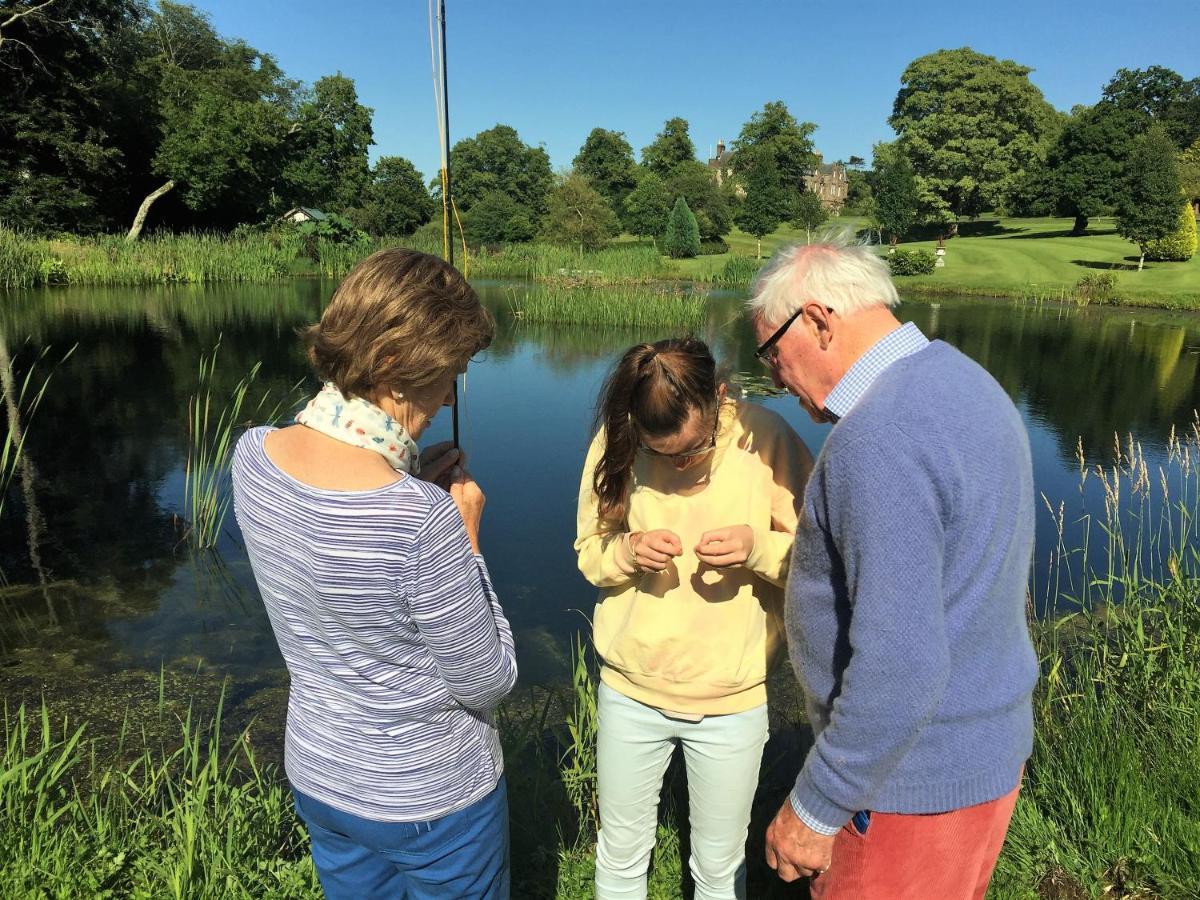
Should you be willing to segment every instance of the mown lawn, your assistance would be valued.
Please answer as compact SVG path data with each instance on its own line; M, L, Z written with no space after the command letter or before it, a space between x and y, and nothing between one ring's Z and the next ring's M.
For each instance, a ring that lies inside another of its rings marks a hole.
M960 236L946 242L946 266L932 275L899 278L900 291L1032 297L1047 299L1068 299L1072 288L1086 274L1111 271L1117 278L1115 296L1124 304L1200 308L1200 253L1187 263L1147 262L1142 273L1137 270L1137 248L1117 235L1112 218L1094 219L1085 237L1070 237L1071 218L1011 219L982 218L960 224ZM755 257L756 239L735 229L726 239L731 253L674 262L681 276L703 280L723 267L730 255ZM805 231L785 228L762 240L763 255L767 256L782 243L805 240ZM857 230L864 226L863 220L849 216L831 220L827 227ZM936 238L902 243L904 249L936 248Z

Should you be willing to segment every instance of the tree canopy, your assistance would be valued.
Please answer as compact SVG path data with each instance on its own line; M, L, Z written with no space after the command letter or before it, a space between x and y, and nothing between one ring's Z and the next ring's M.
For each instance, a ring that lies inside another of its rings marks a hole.
M1119 69L1104 88L1102 103L1140 115L1144 119L1151 119L1162 125L1167 134L1179 150L1187 147L1200 138L1200 78L1187 80L1171 69L1160 66L1151 66L1145 69Z
M636 173L637 169L632 149L622 132L611 131L595 127L589 134L579 152L573 160L573 170L588 179L592 187L606 199L615 213L620 213L624 200L637 184Z
M454 199L461 210L468 211L486 195L498 192L507 196L518 206L526 210L531 221L539 220L546 210L547 196L553 184L553 176L548 155L544 148L526 145L512 126L501 124L457 142L451 150L451 160Z
M661 178L649 170L643 170L636 186L624 200L621 223L629 233L641 237L656 239L664 233L668 216L672 207L672 195Z
M598 249L619 232L619 221L605 197L593 188L587 177L578 173L571 173L559 178L547 201L548 208L542 227L542 235L552 243L577 247L580 251Z
M880 231L887 234L892 245L902 238L916 222L918 199L918 186L911 164L895 144L879 143L874 148L875 187L874 192L874 219Z
M1116 202L1123 188L1126 167L1143 124L1135 112L1102 102L1096 106L1076 108L1050 151L1047 162L1053 178L1051 190L1056 194L1058 213L1075 217L1074 233L1083 234L1089 217L1107 214Z
M1031 69L1009 60L1000 60L966 48L943 50L917 58L905 69L889 122L898 134L901 146L917 175L924 217L947 223L1001 205L1026 170L1041 165L1048 141L1058 129L1058 115L1028 78Z
M809 122L798 123L781 100L765 103L762 110L754 113L732 145L734 171L745 175L762 157L757 151L764 151L772 157L782 188L797 193L804 189L804 178L817 165L819 158L815 152L811 138L817 126Z
M642 150L642 165L661 177L667 178L681 165L695 161L695 148L689 133L688 121L676 116L668 120L653 142Z
M360 228L374 235L406 235L433 219L436 209L435 204L420 173L409 160L396 156L381 156L370 173L370 178L364 193L362 205L352 210L351 219Z
M741 151L745 173L743 177L745 199L734 218L739 228L757 239L757 256L761 259L761 238L776 230L789 213L795 192L784 188L774 156L767 147L748 147Z
M1139 271L1142 266L1149 244L1167 237L1176 229L1182 199L1174 146L1163 125L1155 124L1139 138L1131 156L1125 186L1118 203L1117 231L1122 236L1140 247Z
M717 184L713 173L706 165L695 160L690 160L676 166L666 181L668 189L673 196L683 196L697 221L702 240L708 241L715 240L728 233L732 226L732 217L726 197Z

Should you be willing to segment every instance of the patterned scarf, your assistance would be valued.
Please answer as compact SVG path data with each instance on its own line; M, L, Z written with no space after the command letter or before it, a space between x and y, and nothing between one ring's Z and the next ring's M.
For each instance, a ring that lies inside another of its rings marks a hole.
M358 397L347 399L333 383L327 382L302 411L297 414L295 421L328 436L357 447L373 450L381 454L393 469L415 475L420 471L419 449L401 424L373 403Z

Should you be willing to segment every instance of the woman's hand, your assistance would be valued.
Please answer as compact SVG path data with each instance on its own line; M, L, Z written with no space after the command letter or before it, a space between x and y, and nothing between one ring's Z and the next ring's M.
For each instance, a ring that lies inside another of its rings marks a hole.
M455 448L449 440L429 446L422 451L420 457L420 479L436 484L446 490L450 489L451 480L450 473L453 466L465 467L466 461L466 454Z
M454 466L448 473L448 490L458 509L468 535L474 553L479 555L479 530L482 513L485 502L485 497L479 485L467 471L459 466Z
M709 531L703 534L695 548L696 556L703 562L715 568L723 568L745 564L754 548L754 533L749 525L736 525Z
M682 545L679 536L666 528L645 532L635 532L630 535L629 542L635 568L641 572L656 573L665 570L673 558L682 555Z

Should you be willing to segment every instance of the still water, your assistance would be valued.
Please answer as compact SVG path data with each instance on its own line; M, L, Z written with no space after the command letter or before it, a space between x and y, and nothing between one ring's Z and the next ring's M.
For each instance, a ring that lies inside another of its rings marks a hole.
M181 538L188 399L196 389L199 358L219 343L217 394L225 396L257 361L262 368L252 396L270 388L273 403L307 375L295 328L315 320L333 285L309 279L271 287L164 288L153 290L60 289L0 296L0 334L14 363L17 387L36 359L35 383L75 344L74 354L56 369L40 407L26 425L31 478L12 482L0 524L0 679L35 670L88 673L204 669L247 682L277 677L282 666L231 514L216 554L193 555ZM501 320L498 338L469 374L462 406L463 440L488 499L482 541L499 592L516 632L523 678L529 683L557 679L564 673L571 633L586 625L594 591L576 573L572 548L575 498L598 385L617 354L631 343L668 334L534 326L511 319L509 298L521 285L479 284L480 292ZM1102 501L1095 490L1080 492L1077 447L1091 465L1112 459L1114 433L1134 436L1154 463L1174 426L1188 426L1199 403L1200 316L971 301L906 302L901 316L977 359L997 378L1020 408L1031 435L1037 488L1052 506L1065 502L1068 520ZM755 372L752 336L739 315L739 295L716 295L705 334L731 372ZM761 400L791 422L815 454L829 430L810 422L790 397ZM1057 538L1044 503L1038 510L1038 578ZM450 417L444 412L426 440L447 438ZM37 562L49 588L38 590Z

